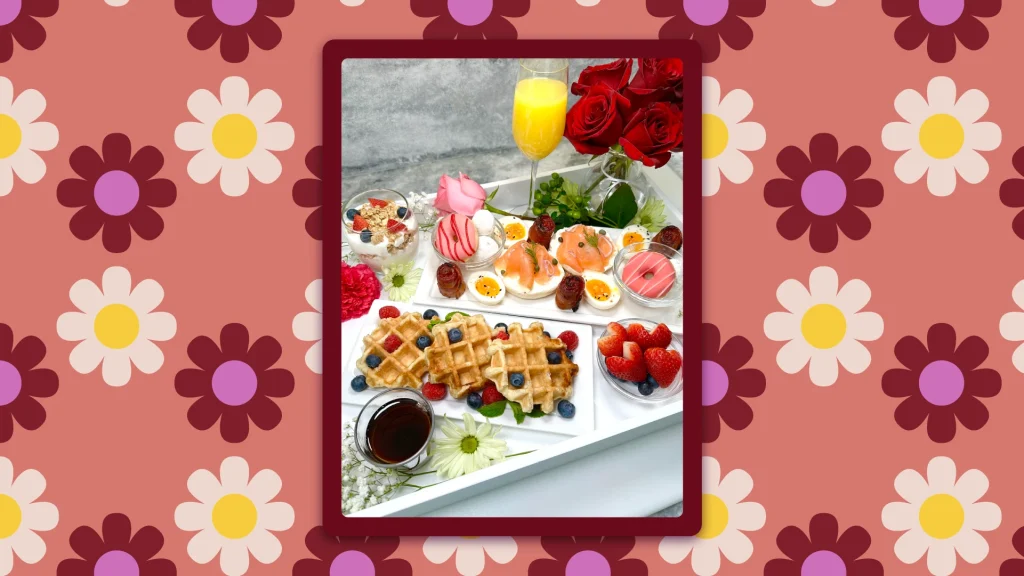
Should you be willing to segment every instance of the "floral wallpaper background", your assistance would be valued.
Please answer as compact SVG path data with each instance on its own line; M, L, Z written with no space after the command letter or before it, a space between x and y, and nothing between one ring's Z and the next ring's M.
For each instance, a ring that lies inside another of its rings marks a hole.
M1022 89L1017 75L996 65L1020 54L1024 5L996 0L494 0L490 2L431 0L0 0L0 569L0 575L382 575L739 575L1024 574L1020 460L998 446L1020 436L1024 345L1024 149L1024 132L1013 119ZM319 527L320 117L321 49L331 38L622 38L693 37L703 46L705 277L703 348L705 432L704 529L695 538L329 538Z

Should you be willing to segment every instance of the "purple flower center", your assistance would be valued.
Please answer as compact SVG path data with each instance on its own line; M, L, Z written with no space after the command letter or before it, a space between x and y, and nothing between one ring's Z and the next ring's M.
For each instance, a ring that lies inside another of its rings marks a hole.
M258 0L212 0L212 7L214 15L223 23L230 26L238 26L246 23L255 15L257 7Z
M94 576L139 576L140 572L139 566L134 557L124 551L114 550L105 553L97 560L93 572Z
M946 26L955 22L962 15L965 5L965 0L919 0L919 8L924 19L935 26Z
M365 554L361 552L353 550L349 550L341 553L332 561L329 573L329 576L375 576L375 570L373 561Z
M841 177L832 171L820 170L808 175L801 187L801 201L810 212L818 216L829 216L839 211L845 203L847 196L847 191L845 183Z
M611 576L611 568L607 559L599 553L594 551L587 550L576 553L568 562L565 569L565 576Z
M230 360L220 365L215 371L212 378L212 386L214 394L218 400L229 406L240 406L252 399L256 392L258 380L254 370L244 362L236 360Z
M493 0L447 0L448 11L457 22L465 26L475 26L481 24L489 17L493 10Z
M0 26L4 26L14 21L19 14L22 8L22 0L0 0Z
M944 360L938 360L930 363L923 369L919 377L919 385L923 398L935 406L947 406L953 403L962 395L965 385L964 374L954 363Z
M132 211L138 203L140 194L139 186L135 178L126 172L119 170L113 170L101 175L94 186L94 198L100 210L111 216L122 216Z
M847 570L845 563L835 552L824 550L819 550L809 555L804 561L801 568L800 576L846 576Z
M19 370L9 362L5 361L0 361L0 406L5 406L13 402L18 396L22 388L22 379Z
M728 10L729 4L729 0L683 0L683 9L686 16L694 23L701 26L711 26L721 21L725 16Z
M729 384L729 380L727 372L721 365L716 362L705 359L702 363L702 406L711 406L716 404L724 398L728 390Z

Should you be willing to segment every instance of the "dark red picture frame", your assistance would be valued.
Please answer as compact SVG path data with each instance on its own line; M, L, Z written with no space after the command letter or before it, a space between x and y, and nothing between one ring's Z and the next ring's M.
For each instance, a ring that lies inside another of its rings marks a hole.
M701 58L697 43L685 40L333 40L325 44L323 66L323 184L324 227L323 238L323 525L329 533L339 536L401 535L405 536L462 535L466 530L466 519L413 517L390 518L348 518L341 513L341 380L342 352L340 310L341 210L342 168L341 163L342 61L347 58L406 58L410 59L559 57L564 58L679 57L684 64L683 234L683 349L684 355L683 378L683 509L680 517L635 518L621 517L549 518L506 517L496 518L473 518L471 533L481 536L636 536L695 535L701 527L702 474L701 365L702 260Z

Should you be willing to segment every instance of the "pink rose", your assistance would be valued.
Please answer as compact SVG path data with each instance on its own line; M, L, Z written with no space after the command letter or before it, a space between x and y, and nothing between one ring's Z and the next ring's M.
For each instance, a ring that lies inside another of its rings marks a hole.
M450 213L458 213L471 217L483 207L487 195L483 188L477 183L460 172L460 176L458 180L444 174L440 180L434 205L440 211Z

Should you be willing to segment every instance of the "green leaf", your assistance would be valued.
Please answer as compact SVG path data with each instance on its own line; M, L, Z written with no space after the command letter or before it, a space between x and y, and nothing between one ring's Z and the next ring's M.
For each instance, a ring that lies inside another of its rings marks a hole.
M664 205L662 201L656 198L649 198L639 210L635 217L628 224L636 224L642 226L652 233L660 231L665 225L666 219L664 213Z
M543 411L539 405L535 405L534 409L530 413L526 414L528 416L532 418L539 418L547 416Z
M468 317L470 315L466 313L461 311L452 311L447 314L445 318L445 322L447 322L451 320L456 314L460 314Z
M477 411L486 418L495 418L503 414L508 403L506 399L486 405L482 406Z
M491 201L496 195L500 186L495 188L487 198L488 201Z
M525 419L525 414L518 402L512 402L509 404L513 412L514 417L517 424L521 424Z
M620 184L609 197L605 200L602 217L609 222L614 224L616 228L624 228L634 217L638 211L638 207L631 187L627 184Z

